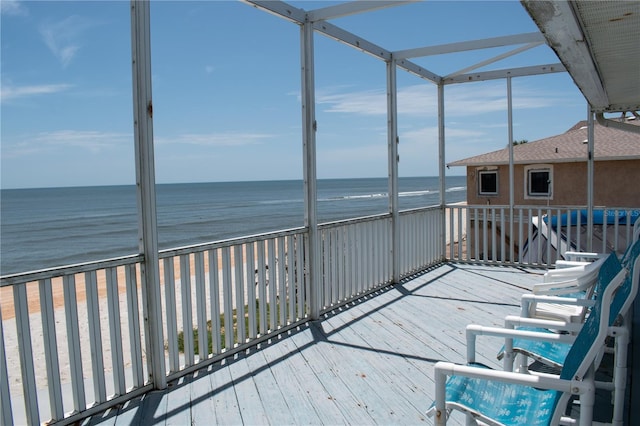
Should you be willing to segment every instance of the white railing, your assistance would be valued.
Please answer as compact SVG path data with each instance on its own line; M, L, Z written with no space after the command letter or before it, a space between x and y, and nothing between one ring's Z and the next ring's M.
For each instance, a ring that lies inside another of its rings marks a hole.
M144 333L141 311L142 298L139 275L140 255L10 276L2 277L0 334L2 343L0 354L1 385L8 397L3 396L1 404L3 424L20 423L38 424L45 420L57 421L95 405L99 406L110 400L115 403L128 393L130 398L145 390L146 365L143 361Z
M146 295L141 277L142 255L121 258L7 276L0 280L0 397L0 424L53 422L68 424L151 390L146 317ZM306 321L309 315L308 234L304 228L300 228L212 243L160 251L159 270L167 380L172 380ZM392 282L392 215L386 214L319 225L320 250L322 254L321 313ZM401 212L399 224L400 276L407 276L443 259L438 237L443 231L441 209L432 208Z
M69 423L150 390L144 308L146 295L141 285L140 272L141 255L2 277L1 288L0 368L3 393L0 407L2 424L54 422ZM167 376L170 380L240 350L256 341L305 320L307 315L306 298L308 284L305 271L306 236L303 228L165 251L160 252L160 278Z
M513 220L508 206L478 205L465 205L457 204L447 206L447 234L453 243L448 245L446 249L447 260L513 263L551 267L568 250L574 250L587 247L587 232L586 207L576 206L559 207L533 206L518 206L513 208ZM599 225L595 219L591 251L606 252L613 250L624 250L631 238L633 219L638 216L640 208L595 207L594 218L599 214L606 219L607 226ZM545 231L548 238L539 239L539 228L546 227L550 223L554 224L553 232ZM573 242L575 247L567 242Z
M319 227L322 250L323 269L321 291L322 309L325 310L335 305L349 300L367 291L391 282L391 215L382 215L323 224Z
M442 221L442 210L439 208L432 208L428 209L419 209L401 212L400 217L399 231L400 247L399 266L401 279L413 273L423 270L428 267L443 260L443 251L441 235L445 232L445 226Z
M209 359L224 356L259 337L278 331L304 319L307 315L306 298L308 283L305 271L306 238L302 228L202 245L162 251L160 257L162 295L163 327L166 343L168 379L178 376ZM190 334L183 330L194 330Z
M55 422L70 423L151 390L147 343L146 296L141 277L142 256L127 257L1 277L0 286L0 420L1 424ZM305 228L300 228L218 242L160 251L160 284L167 379L172 380L228 356L308 320L310 285L308 270L309 239ZM516 207L512 218L507 206L470 206L455 204L443 210L437 207L400 212L396 228L390 214L320 224L318 245L321 254L320 313L393 282L393 247L396 242L399 251L397 271L400 278L409 276L443 260L523 263L520 259L523 242L535 237L532 216L556 218L582 208ZM631 229L624 218L638 210L607 208L604 215L614 218L598 234L605 243L592 248L596 252L630 241ZM580 216L568 216L556 236L534 247L536 254L553 253L552 247L560 247L560 251L530 265L551 265L566 248L560 235L579 241L584 237L573 229L587 225ZM399 233L394 244L393 228Z

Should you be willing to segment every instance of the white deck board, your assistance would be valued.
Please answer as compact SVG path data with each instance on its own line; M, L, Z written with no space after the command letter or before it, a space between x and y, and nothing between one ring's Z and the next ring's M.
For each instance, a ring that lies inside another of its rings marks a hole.
M218 362L177 383L165 391L154 391L108 415L95 416L84 423L121 424L331 424L432 424L425 413L433 401L433 366L438 360L464 362L466 358L465 326L473 322L485 325L502 325L505 314L518 314L520 295L542 279L539 270L526 270L519 268L455 264L443 264L392 287L388 287L325 314L321 320L306 324L222 362ZM478 361L500 368L495 355L501 344L499 339L481 338L478 342ZM464 418L452 415L451 424L462 424Z

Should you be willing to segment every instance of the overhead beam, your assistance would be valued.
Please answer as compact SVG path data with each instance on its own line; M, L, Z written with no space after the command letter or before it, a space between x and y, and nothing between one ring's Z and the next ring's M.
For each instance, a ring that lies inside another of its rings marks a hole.
M557 73L566 71L564 67L561 63L557 63L553 64L550 64L524 67L490 71L457 75L452 77L443 78L443 83L447 85L451 84L472 82L502 79L509 77L516 77L537 75Z
M382 60L386 62L392 60L392 55L390 51L350 32L328 22L322 20L313 24L313 29L328 37ZM304 24L307 20L307 12L302 9L296 8L282 1L276 0L241 0L244 2L255 7L300 25ZM417 76L431 81L437 84L442 80L440 76L429 71L423 67L417 65L406 59L397 62L398 66L402 69ZM413 2L413 0L397 2L393 1L371 2L376 4L381 3L380 7L385 3L402 4ZM319 16L318 11L333 8L333 7L311 11L316 14L316 18L309 19L310 21L315 19ZM373 10L370 3L367 10ZM330 16L326 12L323 16ZM334 8L334 17L337 12ZM391 4L386 5L388 8ZM364 6L361 11L365 10Z
M337 41L350 46L380 59L387 61L391 60L391 52L369 41L326 21L320 21L313 24L315 30Z
M515 55L530 49L538 46L544 44L543 42L536 42L528 44L504 53L500 55L493 57L452 73L446 76L445 78L467 73L473 70L499 61Z
M375 44L326 21L323 21L314 23L314 29L328 37L382 60L386 62L391 61L393 57L391 52ZM429 71L425 68L418 65L406 59L397 61L398 67L421 78L429 80L437 84L442 78L438 75Z
M278 16L290 21L301 25L306 21L307 13L305 10L294 7L287 3L277 0L239 0L245 3L267 12Z
M398 67L421 78L426 79L436 84L449 84L497 79L512 77L553 73L567 71L561 63L474 73L460 74L531 48L545 42L544 36L536 32L440 45L392 52L367 40L326 21L312 22L314 30L330 38L387 62L394 60ZM374 2L352 2L307 12L279 0L241 0L246 3L300 25L320 18L325 19L391 6L390 1ZM493 59L459 71L453 75L445 78L426 69L410 61L409 58L512 45L527 44L527 45L498 56ZM413 2L408 0L400 2L403 4ZM377 7L371 3L381 3Z
M308 11L309 20L313 22L338 18L381 9L417 2L418 0L364 1L358 0L326 7L314 10Z
M407 59L404 59L395 61L398 67L421 78L426 79L436 84L438 84L442 81L442 77L412 62Z
M387 50L332 24L322 21L313 23L313 29L335 40L355 48L383 60L387 61L391 59L391 53ZM265 11L281 17L300 25L314 21L305 10L296 8L284 2L277 0L242 0L246 3Z
M609 100L588 43L582 31L581 26L572 8L571 2L555 1L523 0L522 4L543 33L548 45L553 49L593 109L598 110L606 109L609 105Z
M402 50L393 52L395 59L401 59L430 56L444 54L466 51L498 47L511 45L541 42L545 42L544 36L537 32L514 35L497 37L470 41L451 43L447 44Z

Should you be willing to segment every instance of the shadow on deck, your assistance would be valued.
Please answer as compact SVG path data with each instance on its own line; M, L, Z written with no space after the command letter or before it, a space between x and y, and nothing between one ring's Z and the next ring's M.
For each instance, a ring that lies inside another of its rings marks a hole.
M321 320L308 323L174 382L165 390L152 392L85 420L84 424L426 424L433 423L425 414L434 397L433 366L438 360L463 363L466 357L465 326L470 323L501 326L506 315L519 313L519 297L541 279L542 270L512 267L453 264L442 264L325 314ZM478 361L495 368L502 368L495 356L501 344L500 339L484 337L478 340ZM464 424L464 417L453 414L450 424ZM596 417L607 414L607 408L596 409ZM606 405L606 397L599 401Z

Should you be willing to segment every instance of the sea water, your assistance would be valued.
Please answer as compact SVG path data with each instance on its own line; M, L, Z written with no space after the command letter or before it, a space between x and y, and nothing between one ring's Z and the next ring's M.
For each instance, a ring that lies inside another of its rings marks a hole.
M112 186L1 190L0 196L0 274L5 275L138 253L138 224L135 186ZM164 249L261 233L304 226L304 197L302 181L258 181L246 182L163 184L157 186L157 212L159 248ZM317 198L319 223L388 212L388 181L384 178L340 179L319 180ZM437 176L416 178L399 178L399 201L401 210L439 204L439 184ZM466 200L466 181L464 176L446 178L446 203L452 203Z

